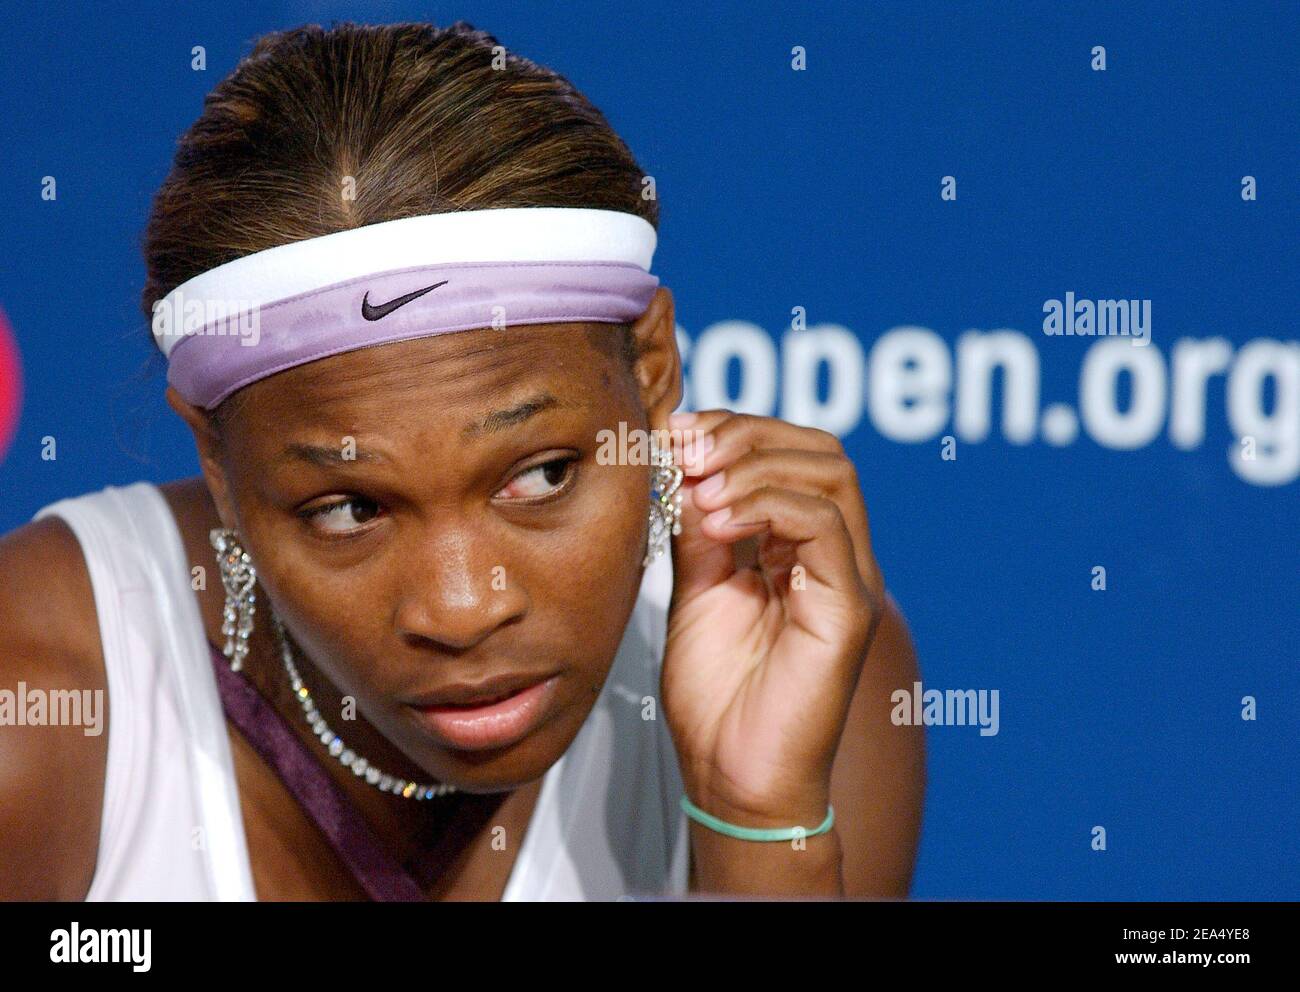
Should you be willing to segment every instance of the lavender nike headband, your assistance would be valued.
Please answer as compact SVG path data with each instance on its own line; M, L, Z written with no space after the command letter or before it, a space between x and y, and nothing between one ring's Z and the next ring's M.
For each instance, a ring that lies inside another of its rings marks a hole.
M475 210L397 219L274 247L235 260L195 276L154 304L152 327L156 343L168 360L168 382L189 403L209 410L241 387L299 364L365 347L462 330L555 322L632 323L646 311L660 280L648 272L657 241L653 226L638 216L618 211L583 208L526 207Z

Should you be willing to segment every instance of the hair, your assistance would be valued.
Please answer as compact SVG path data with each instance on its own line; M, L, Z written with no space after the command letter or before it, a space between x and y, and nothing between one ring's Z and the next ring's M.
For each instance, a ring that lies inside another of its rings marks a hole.
M601 112L562 75L503 49L493 36L459 20L446 28L424 23L307 25L258 37L250 54L206 96L201 115L179 140L172 168L154 197L142 244L147 274L140 305L148 320L155 301L197 274L240 257L276 246L388 220L449 211L528 206L593 207L633 213L658 228L658 200L642 196L644 173ZM622 325L623 356L630 366L637 356L629 325Z

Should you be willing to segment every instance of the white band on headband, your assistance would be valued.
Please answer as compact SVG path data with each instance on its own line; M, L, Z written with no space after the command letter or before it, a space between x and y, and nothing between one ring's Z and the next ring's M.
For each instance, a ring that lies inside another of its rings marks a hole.
M648 272L658 239L652 225L639 216L618 211L587 208L523 207L463 211L397 219L274 247L226 263L190 279L154 305L154 340L169 359L169 381L188 402L210 408L244 385L297 364L372 345L473 328L547 322L631 322L646 309L659 281Z

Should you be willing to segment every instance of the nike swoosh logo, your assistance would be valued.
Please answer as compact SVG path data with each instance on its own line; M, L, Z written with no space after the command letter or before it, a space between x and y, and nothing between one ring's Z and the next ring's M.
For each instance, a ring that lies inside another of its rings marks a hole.
M379 306L373 306L368 303L368 291L363 298L361 310L363 318L369 321L379 320L408 303L447 283L448 279L430 286L399 297Z

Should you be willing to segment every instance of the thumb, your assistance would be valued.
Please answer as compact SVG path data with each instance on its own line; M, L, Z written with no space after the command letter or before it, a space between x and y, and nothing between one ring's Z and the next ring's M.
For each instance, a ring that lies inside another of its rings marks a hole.
M696 596L716 586L734 574L735 566L731 545L714 540L703 533L701 523L706 513L696 505L693 496L695 486L703 479L686 475L682 480L681 533L671 539L674 581L672 600L674 607L688 602Z

